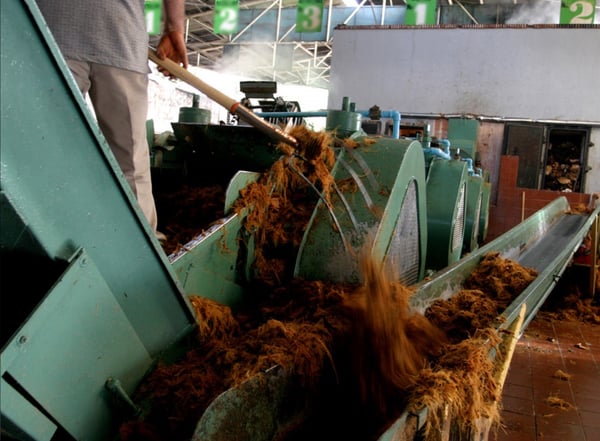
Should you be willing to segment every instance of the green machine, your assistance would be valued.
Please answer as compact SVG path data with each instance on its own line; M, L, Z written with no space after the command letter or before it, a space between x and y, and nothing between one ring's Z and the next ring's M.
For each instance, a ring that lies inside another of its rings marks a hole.
M33 0L3 0L0 4L1 125L0 136L0 228L2 349L0 356L2 437L41 441L68 439L103 441L114 437L123 413L136 412L137 406L130 398L143 377L163 358L184 347L198 326L187 297L193 293L233 306L247 301L243 285L251 276L252 248L241 250L238 241L244 215L230 212L240 190L258 178L257 170L238 170L230 179L225 200L225 218L191 241L182 251L167 257L149 227L73 79ZM462 226L449 230L448 225L461 226L467 195L465 162L437 158L429 164L419 141L368 138L354 128L354 115L338 114L335 126L347 132L359 146L352 150L340 149L333 173L337 180L353 180L358 192L337 191L332 204L318 203L296 260L296 274L304 277L346 281L357 279L355 265L340 273L339 267L324 265L333 252L353 256L365 246L398 277L417 288L412 307L419 309L456 289L486 251L498 250L540 270L540 277L504 313L504 327L513 322L520 305L525 303L531 320L598 213L566 216L567 201L562 197L505 235L440 269L428 281L423 280L428 255L441 253L446 261L462 240ZM271 370L266 381L248 381L241 389L229 390L217 398L198 422L198 439L266 440L273 439L273 422L280 418L299 416L280 412L298 390L280 369ZM440 177L444 193L435 196L440 206L444 195L452 215L433 227L432 183ZM409 417L404 415L381 437L382 441L407 433ZM268 140L256 139L262 161L272 161ZM441 251L431 251L430 241L443 238ZM421 427L428 411L424 408L415 427ZM447 176L452 176L454 190L449 189ZM561 252L547 252L548 245Z
M339 192L330 206L320 201L310 221L298 254L295 274L308 279L320 279L340 282L347 281L358 282L358 256L366 250L375 262L380 263L406 284L412 284L422 279L424 274L427 233L425 196L425 163L420 143L408 140L379 139L375 144L367 145L365 136L360 136L355 139L359 144L357 149L343 149L332 172L336 180L353 179L358 185L358 192ZM323 248L323 243L330 244Z
M427 177L427 217L429 237L427 252L427 268L435 271L445 267L459 260L461 256L465 229L465 219L467 207L467 180L468 174L466 162L454 159L449 160L436 158L430 162Z
M448 123L448 139L457 155L470 163L469 169L467 211L465 221L465 232L463 252L471 252L478 247L478 243L483 242L487 234L487 229L489 213L489 202L491 187L489 183L489 176L479 168L479 154L477 150L477 145L479 133L479 121L468 118L449 118Z
M115 429L114 411L110 400L125 400L158 355L193 329L195 321L175 272L146 221L86 105L34 1L7 0L1 3L1 48L0 53L2 100L0 145L2 169L0 182L2 285L1 409L3 430L20 439L50 440L55 434L66 433L75 439L106 440Z
M478 237L479 244L485 242L487 237L489 222L489 211L491 192L491 184L489 180L489 172L484 171L483 175L482 192L481 211L478 232L479 236Z
M475 159L477 154L477 142L479 131L479 121L467 118L450 118L448 121L448 139L453 147L454 149L459 149L459 153L462 157Z
M342 103L342 108L339 110L330 110L327 112L326 125L326 130L335 132L339 137L344 138L353 135L361 130L361 114L355 110L355 103L350 102L349 97L344 97Z
M464 252L470 252L476 249L479 243L479 230L482 217L483 203L483 186L484 182L482 177L477 175L469 175L467 182L467 207L465 219L465 233L463 245Z

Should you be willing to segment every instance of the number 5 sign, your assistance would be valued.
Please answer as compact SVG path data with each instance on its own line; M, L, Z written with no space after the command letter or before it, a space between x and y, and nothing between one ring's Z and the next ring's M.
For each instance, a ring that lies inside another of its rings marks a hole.
M297 9L296 32L321 32L324 0L299 0Z
M595 6L596 0L561 0L560 19L560 24L593 24L594 20Z
M213 30L215 34L233 34L237 31L239 11L239 4L238 0L215 0L215 6L213 20Z

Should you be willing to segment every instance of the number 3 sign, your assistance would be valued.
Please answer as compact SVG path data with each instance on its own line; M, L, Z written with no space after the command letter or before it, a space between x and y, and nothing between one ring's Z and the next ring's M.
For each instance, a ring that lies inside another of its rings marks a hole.
M239 11L239 4L238 0L216 0L213 19L213 30L215 34L233 34L237 31Z
M561 0L560 20L560 24L593 24L594 20L595 6L596 0Z
M299 0L297 9L296 32L321 32L324 0Z

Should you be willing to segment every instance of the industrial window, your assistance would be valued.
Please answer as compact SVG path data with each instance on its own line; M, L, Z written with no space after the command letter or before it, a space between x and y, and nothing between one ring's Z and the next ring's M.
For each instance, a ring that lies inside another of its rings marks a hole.
M517 187L568 192L582 192L585 187L585 178L590 132L589 128L559 125L508 123L505 128L505 146L504 150L507 155L514 155L519 157L519 167L517 179Z

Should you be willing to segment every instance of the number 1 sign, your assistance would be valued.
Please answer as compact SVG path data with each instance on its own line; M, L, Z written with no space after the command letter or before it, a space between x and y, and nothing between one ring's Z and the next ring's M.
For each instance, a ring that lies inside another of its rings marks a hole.
M405 25L434 25L436 22L436 18L437 0L406 0Z

